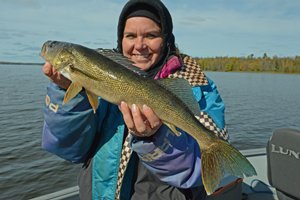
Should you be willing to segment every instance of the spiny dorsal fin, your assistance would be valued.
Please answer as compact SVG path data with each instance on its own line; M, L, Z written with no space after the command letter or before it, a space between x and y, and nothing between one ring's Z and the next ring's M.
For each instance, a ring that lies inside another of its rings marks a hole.
M133 65L135 63L131 61L126 57L124 56L120 53L116 51L110 49L106 49L98 48L99 49L95 49L95 51L104 56L119 64L136 73L143 77L147 77L147 72L143 71L139 68Z
M157 83L158 83L163 86L174 94L184 102L185 104L194 115L200 116L200 108L198 103L195 97L191 87L189 83L186 79L180 78L169 78L167 79L156 79Z

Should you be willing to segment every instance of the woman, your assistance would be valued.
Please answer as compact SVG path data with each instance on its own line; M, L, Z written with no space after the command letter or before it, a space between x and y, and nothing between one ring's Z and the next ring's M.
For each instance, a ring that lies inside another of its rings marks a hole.
M78 178L81 199L129 199L133 200L144 199L205 199L206 194L202 184L201 171L201 153L197 142L189 135L184 132L178 137L166 126L162 124L160 120L147 105L140 109L133 105L131 111L125 101L118 105L114 105L102 99L95 115L84 91L79 94L67 104L61 105L66 90L70 84L69 80L65 78L47 62L42 69L52 82L47 89L47 102L44 111L43 149L55 154L73 163L84 163ZM124 7L120 15L118 27L118 45L117 50L134 62L137 67L148 73L148 78L170 78L179 77L186 78L193 87L193 91L202 111L200 120L205 126L226 139L228 139L224 118L224 111L225 107L219 95L213 82L205 76L196 62L188 56L179 54L175 44L175 38L172 32L172 20L170 14L164 5L158 0L130 0ZM139 110L143 108L144 116Z

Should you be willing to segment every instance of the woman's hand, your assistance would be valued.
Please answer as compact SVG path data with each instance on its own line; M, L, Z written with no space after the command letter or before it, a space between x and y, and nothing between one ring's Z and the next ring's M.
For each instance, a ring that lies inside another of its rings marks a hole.
M47 61L43 67L43 72L49 79L51 81L56 84L63 89L67 90L70 85L72 82L68 79L66 78L56 69L48 62Z
M157 117L150 107L146 105L143 106L143 111L144 115L142 114L140 110L137 106L133 104L131 110L130 109L128 105L124 102L121 102L121 104L119 104L119 108L123 115L125 123L128 128L130 133L136 136L141 137L148 137L154 134L159 128L162 124L161 120Z

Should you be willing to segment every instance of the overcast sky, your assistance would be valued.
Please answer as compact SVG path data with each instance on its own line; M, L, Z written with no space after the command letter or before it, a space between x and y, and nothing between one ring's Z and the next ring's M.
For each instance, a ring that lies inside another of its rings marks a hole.
M300 54L300 0L204 0L162 0L169 10L173 18L175 40L181 52L192 56L203 57L229 56L246 57L252 53L256 57L262 57L264 53L271 57L275 55L282 57L293 57ZM92 48L115 48L117 39L116 33L118 17L122 8L127 1L121 0L50 0L0 0L0 61L19 62L44 62L39 53L43 43L49 40L55 40L76 43Z

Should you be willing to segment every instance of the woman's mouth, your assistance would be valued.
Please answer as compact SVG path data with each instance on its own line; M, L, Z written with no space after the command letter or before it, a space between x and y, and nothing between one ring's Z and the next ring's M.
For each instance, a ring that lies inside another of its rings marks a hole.
M143 55L139 55L135 54L136 57L140 59L144 58L148 58L150 55L151 54Z

